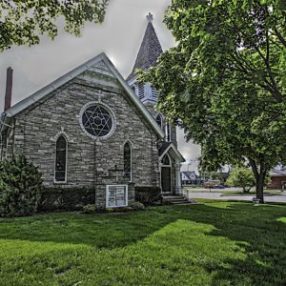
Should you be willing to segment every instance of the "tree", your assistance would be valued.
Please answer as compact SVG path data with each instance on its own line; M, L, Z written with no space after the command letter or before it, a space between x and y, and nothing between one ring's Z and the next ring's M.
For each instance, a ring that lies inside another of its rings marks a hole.
M202 164L204 168L217 170L223 164L238 164L249 162L256 180L256 196L263 203L263 189L265 177L271 168L279 162L285 162L286 106L286 5L284 0L195 0L188 1L173 0L165 16L165 22L177 40L177 46L164 53L160 58L157 65L153 68L143 77L145 81L150 81L160 92L158 107L169 119L179 123L185 130L187 139L191 138L202 146Z
M237 167L233 168L227 180L226 184L232 186L242 187L244 193L249 193L251 189L251 188L255 186L255 178L251 169L244 167Z
M0 51L7 49L14 45L34 45L39 43L40 39L40 35L46 34L53 39L57 36L58 31L57 24L59 19L62 18L65 20L65 30L74 34L79 35L81 29L86 21L98 23L104 22L105 10L109 0L25 0L18 1L14 0L5 0L0 2Z

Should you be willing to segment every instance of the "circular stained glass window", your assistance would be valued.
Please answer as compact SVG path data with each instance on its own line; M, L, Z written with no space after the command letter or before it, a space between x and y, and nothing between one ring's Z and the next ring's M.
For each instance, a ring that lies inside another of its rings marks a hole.
M86 133L91 136L95 138L101 137L102 138L106 137L110 135L113 129L114 124L113 123L113 119L112 112L108 110L109 109L101 104L96 103L94 104L89 104L88 106L84 107L81 113L81 124Z

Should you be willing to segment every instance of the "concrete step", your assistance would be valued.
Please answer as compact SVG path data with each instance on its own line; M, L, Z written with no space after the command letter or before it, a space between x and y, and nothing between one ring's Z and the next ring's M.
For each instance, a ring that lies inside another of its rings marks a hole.
M178 195L177 196L173 195L172 196L168 195L169 196L163 196L163 201L170 204L177 205L188 205L196 203L192 201L188 201L184 196Z

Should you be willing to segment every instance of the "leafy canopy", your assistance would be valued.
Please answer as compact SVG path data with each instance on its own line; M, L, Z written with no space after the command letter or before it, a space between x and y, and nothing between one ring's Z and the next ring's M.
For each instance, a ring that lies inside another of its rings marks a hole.
M40 39L40 35L45 34L53 39L57 36L58 30L57 24L59 19L63 18L65 22L65 30L76 35L79 35L81 29L86 21L98 23L104 22L105 10L109 0L25 0L18 1L14 0L5 0L0 2L0 51L7 49L14 45L34 45L39 43Z
M263 181L269 169L278 162L285 162L286 102L286 2L282 0L173 0L166 14L165 22L177 40L177 46L164 53L159 60L158 65L150 70L144 80L152 82L160 92L159 108L173 121L180 119L180 125L185 129L188 139L192 138L202 146L202 163L204 167L215 169L225 163L240 164L246 161L251 165L258 185L263 186Z

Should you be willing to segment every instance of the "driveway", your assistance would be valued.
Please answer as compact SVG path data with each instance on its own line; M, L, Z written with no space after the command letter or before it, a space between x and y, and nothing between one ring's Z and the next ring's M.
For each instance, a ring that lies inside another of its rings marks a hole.
M185 196L189 199L200 199L198 198L205 199L223 200L242 201L252 201L253 198L255 198L255 194L250 193L252 194L247 195L243 194L234 194L240 191L238 190L240 189L225 189L221 190L215 189L210 190L206 189L185 189L184 192ZM264 198L265 202L274 203L272 202L279 203L286 203L286 192L280 192L276 191L270 192L267 191L264 196Z

